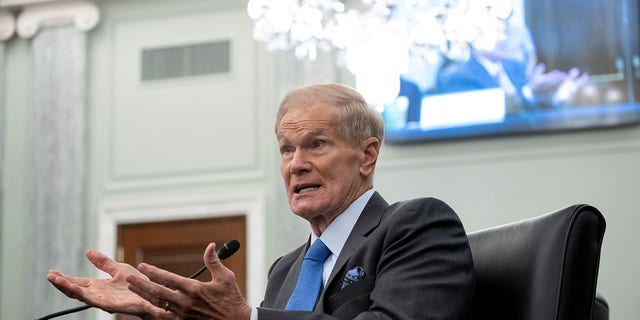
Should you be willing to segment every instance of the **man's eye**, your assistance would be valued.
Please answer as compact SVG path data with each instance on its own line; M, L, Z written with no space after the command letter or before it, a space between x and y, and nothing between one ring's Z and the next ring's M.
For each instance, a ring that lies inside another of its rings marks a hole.
M282 146L280 149L281 154L287 154L293 152L293 147L289 146Z
M315 148L319 148L323 146L324 144L324 142L322 141L314 141L312 145L314 149Z

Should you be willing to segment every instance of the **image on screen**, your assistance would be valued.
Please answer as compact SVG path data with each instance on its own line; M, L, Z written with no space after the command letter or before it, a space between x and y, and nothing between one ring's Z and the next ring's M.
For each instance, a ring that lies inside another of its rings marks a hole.
M481 48L472 46L467 58L454 60L441 55L434 63L414 62L401 78L400 93L394 102L385 105L383 113L387 142L394 143L441 140L514 134L545 133L633 125L640 122L640 92L639 7L637 1L567 0L515 0L513 14L504 21L504 37L493 46Z

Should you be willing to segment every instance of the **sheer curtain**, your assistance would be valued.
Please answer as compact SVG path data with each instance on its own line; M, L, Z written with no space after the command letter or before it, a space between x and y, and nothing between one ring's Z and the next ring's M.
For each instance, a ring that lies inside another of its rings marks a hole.
M277 65L277 78L279 90L282 96L287 92L294 88L311 84L319 83L342 82L341 71L336 65L336 58L335 54L323 53L319 53L316 61L312 61L300 60L296 58L294 53L291 51L289 52L278 52L276 61Z
M31 283L27 285L27 309L35 318L59 309L80 305L77 301L70 300L53 288L44 278L48 269L55 268L72 275L84 274L84 252L86 248L85 219L86 136L86 74L87 34L71 26L42 29L32 40L34 97L33 115L34 194L31 205L30 266ZM87 318L80 315L66 316L66 320Z

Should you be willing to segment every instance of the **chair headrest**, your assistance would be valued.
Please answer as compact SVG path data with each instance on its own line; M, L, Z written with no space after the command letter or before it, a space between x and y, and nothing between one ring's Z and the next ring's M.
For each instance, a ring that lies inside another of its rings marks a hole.
M594 299L601 246L605 228L605 220L601 213L591 205L577 204L537 217L470 233L469 238L473 258L477 284L472 314L479 319L563 319L563 315L572 315L571 319L590 319Z

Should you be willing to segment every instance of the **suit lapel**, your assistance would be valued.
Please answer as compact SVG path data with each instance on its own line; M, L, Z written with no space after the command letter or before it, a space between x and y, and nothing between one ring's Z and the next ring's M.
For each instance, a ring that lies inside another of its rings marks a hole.
M362 214L361 214L348 237L338 258L333 268L326 287L329 287L336 279L337 273L343 268L357 248L358 248L366 241L367 237L380 223L383 215L386 209L389 205L382 197L379 193L375 192L363 210ZM322 311L323 309L324 291L323 291L316 310Z
M298 256L297 256L283 281L282 285L274 302L274 308L279 309L284 309L296 285L298 276L300 272L301 266L306 252L310 245L308 240L306 244L302 246L297 249Z

